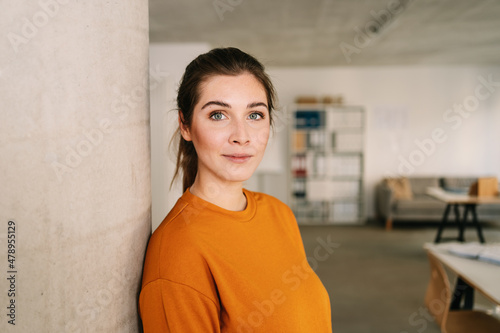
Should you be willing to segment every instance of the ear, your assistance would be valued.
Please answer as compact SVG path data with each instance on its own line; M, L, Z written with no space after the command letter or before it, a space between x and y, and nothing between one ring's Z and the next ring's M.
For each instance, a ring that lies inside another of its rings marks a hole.
M181 111L178 112L178 117L179 127L182 137L187 141L192 141L189 127L184 124L184 119Z

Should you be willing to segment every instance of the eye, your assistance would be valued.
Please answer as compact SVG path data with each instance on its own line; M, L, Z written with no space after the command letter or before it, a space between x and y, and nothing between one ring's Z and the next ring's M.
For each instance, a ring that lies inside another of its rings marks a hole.
M210 114L210 118L214 120L219 121L225 119L225 115L223 113L219 112L214 112Z
M254 112L249 115L249 119L252 120L256 120L263 119L264 117L264 115L262 113L258 112Z

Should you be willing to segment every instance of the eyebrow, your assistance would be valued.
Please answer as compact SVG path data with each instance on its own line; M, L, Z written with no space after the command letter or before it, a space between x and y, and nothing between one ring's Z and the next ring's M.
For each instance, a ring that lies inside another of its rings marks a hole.
M260 106L266 107L264 108L268 109L268 108L267 104L266 104L262 102L254 102L249 104L248 103L247 108L252 108Z
M229 108L231 108L231 106L229 104L222 101L210 101L206 103L201 107L202 110L207 107L213 105ZM254 102L247 105L247 108L252 108L256 107L261 106L265 107L266 109L268 108L267 104L266 104L262 102Z
M215 105L228 108L230 108L232 107L228 104L224 102L220 101L210 101L208 102L202 106L202 110L207 107L211 105Z

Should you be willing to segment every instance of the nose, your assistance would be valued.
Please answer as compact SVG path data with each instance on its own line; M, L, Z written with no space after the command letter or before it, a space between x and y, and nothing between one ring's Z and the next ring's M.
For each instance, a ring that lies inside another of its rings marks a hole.
M231 133L229 139L230 143L232 143L242 145L248 144L250 141L250 136L249 132L248 125L244 120L234 120L232 126Z

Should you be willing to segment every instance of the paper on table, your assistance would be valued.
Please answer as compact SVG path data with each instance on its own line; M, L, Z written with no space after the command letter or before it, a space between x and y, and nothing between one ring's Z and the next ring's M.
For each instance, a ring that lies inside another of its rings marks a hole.
M475 242L468 243L450 244L447 247L448 252L455 255L463 257L472 259L476 259L496 264L500 264L500 244L496 243L492 244L482 244Z
M478 259L484 261L500 265L500 244L496 244L496 245L487 246L479 255Z
M484 250L484 246L483 245L476 242L472 242L470 243L466 243L450 244L448 247L448 252L455 255L468 258L474 259L478 259L479 254Z

